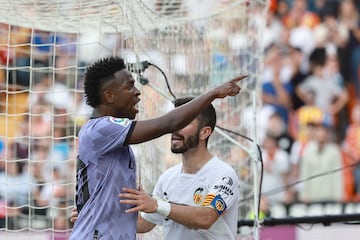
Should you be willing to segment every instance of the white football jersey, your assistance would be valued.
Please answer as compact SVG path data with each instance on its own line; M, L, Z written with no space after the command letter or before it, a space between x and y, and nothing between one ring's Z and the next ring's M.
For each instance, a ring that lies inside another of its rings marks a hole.
M164 240L181 240L185 239L200 240L216 240L223 239L232 240L236 238L237 231L239 188L239 180L237 174L231 166L216 157L214 157L208 162L195 174L182 173L182 163L178 164L164 172L159 178L154 188L153 195L163 199L166 199L174 203L195 206L212 207L218 212L219 217L215 223L208 229L191 229L184 226L169 219L165 220L163 216L155 213L151 214L142 213L143 218L156 224L164 226Z

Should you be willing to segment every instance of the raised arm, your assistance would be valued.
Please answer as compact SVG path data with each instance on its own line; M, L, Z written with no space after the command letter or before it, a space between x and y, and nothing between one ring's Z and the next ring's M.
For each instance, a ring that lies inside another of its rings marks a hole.
M128 144L135 144L144 142L161 136L165 134L173 132L184 127L189 123L200 113L202 109L210 104L213 100L237 95L240 91L239 81L247 77L247 75L241 75L211 90L204 94L197 97L188 103L176 108L168 113L160 117L148 120L141 121L137 121L135 126L128 140Z

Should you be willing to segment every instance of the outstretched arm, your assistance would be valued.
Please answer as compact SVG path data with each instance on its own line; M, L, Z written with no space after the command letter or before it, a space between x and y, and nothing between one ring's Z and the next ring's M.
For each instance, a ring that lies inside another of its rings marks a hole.
M199 207L183 205L171 203L171 207L168 216L164 216L164 219L167 218L193 229L206 229L210 228L212 224L216 221L218 217L218 213L212 208L208 207ZM148 213L158 213L163 212L158 208L160 208L158 200L152 197L147 194L142 190L138 190L134 189L124 188L122 193L118 195L121 197L120 204L131 204L136 206L132 208L125 211L129 213L140 211Z
M213 100L218 99L224 98L228 96L233 96L237 95L240 91L239 81L247 77L247 75L241 75L211 90L204 94L197 97L191 101L181 106L176 108L168 113L160 117L148 120L142 121L137 121L137 122L128 140L128 144L135 144L144 142L178 130L184 127L194 119L200 113L202 109L209 105Z

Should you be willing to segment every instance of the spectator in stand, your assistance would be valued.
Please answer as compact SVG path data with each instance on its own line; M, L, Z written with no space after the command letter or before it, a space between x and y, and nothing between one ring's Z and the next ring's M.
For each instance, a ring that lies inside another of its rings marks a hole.
M51 134L53 124L52 123L51 105L44 103L40 102L36 102L36 104L32 105L29 112L32 114L28 117L30 119L24 122L28 123L24 125L25 128L29 128L30 133L30 136L37 137L49 137Z
M35 181L33 177L26 171L26 166L25 166L14 160L8 160L6 163L6 172L0 172L0 199L4 200L10 206L14 207L23 206L29 204L30 199L33 194L35 189L34 186Z
M290 152L290 167L289 182L292 183L299 181L299 169L301 162L302 157L303 155L303 151L306 146L309 142L313 141L315 137L315 128L316 124L313 122L308 122L305 129L304 130L304 135L303 139L296 139L293 143ZM292 188L289 189L289 196L292 201L298 201L298 194L301 189L301 185L297 185Z
M335 53L328 53L326 58L326 62L324 70L324 74L327 79L331 80L336 84L339 86L349 95L349 92L342 74L340 71L340 65L338 55ZM334 119L335 133L339 144L344 138L345 134L345 130L349 123L349 115L348 111L349 101L350 97L348 97L348 101L347 102L334 117Z
M336 9L331 8L327 8L327 9L323 14L321 23L317 25L314 29L315 43L317 47L323 47L328 48L330 47L334 49L343 48L347 44L348 38L348 31L347 26L337 20L337 14ZM333 52L336 53L337 51Z
M275 203L284 202L282 203L287 203L289 199L288 197L287 191L283 191L274 194L268 192L274 189L282 187L288 184L288 176L290 168L289 155L287 152L279 147L278 142L276 138L270 134L267 134L263 141L262 147L263 153L262 152L264 171L263 176L262 193L266 195L267 199L269 202L270 206ZM269 196L266 194L269 193Z
M294 0L292 3L289 14L288 14L283 18L283 22L286 27L290 27L291 28L299 26L304 26L309 28L313 28L318 24L319 24L320 20L319 16L316 13L309 11L308 7L307 0Z
M294 121L294 125L296 129L295 136L296 141L307 141L308 131L309 124L316 123L320 122L322 118L323 120L324 115L324 111L322 111L319 107L314 104L315 94L312 90L307 93L307 104L306 104L298 109L295 113Z
M43 174L47 181L53 181L53 175L52 177L53 168L56 168L60 175L63 176L67 173L68 169L67 162L70 158L71 144L65 128L60 126L55 126L53 132L53 137L52 135L53 140L52 144L49 150L46 162L44 166L44 170Z
M269 107L274 109L274 111L278 112L281 116L287 125L289 120L288 116L291 105L290 96L293 90L289 81L291 76L291 66L285 61L286 57L286 53L282 52L278 46L274 45L271 46L266 55L267 55L265 61L267 65L265 68L263 76L262 95L262 99L265 107Z
M34 34L32 40L31 38L31 42L34 46L33 50L33 54L34 64L44 67L48 67L53 59L52 57L49 57L54 50L53 47L55 43L56 45L56 37L53 33L46 31L38 30L34 30Z
M290 81L291 84L293 89L295 90L300 84L304 82L304 81L308 75L308 73L303 71L301 67L302 66L303 54L300 48L294 47L290 49L290 58L292 66L292 75ZM292 91L291 98L292 110L296 111L298 109L302 106L304 105L304 103L299 96L298 96L296 91Z
M334 83L343 88L345 87L345 84L344 79L341 73L340 74L339 61L337 54L335 52L329 53L331 52L327 52L326 56L326 60L324 70L324 74L325 78L332 80Z
M278 18L282 21L282 26L283 24L284 26L283 21L289 13L290 9L291 6L289 5L288 1L284 0L277 0L276 7L276 13Z
M319 16L312 12L307 9L307 0L296 0L292 2L292 4L289 13L285 16L283 20L284 26L290 29L289 42L291 46L300 48L304 55L304 70L307 71L309 70L309 64L307 61L309 55L315 47L315 43L313 34L313 30L315 26L319 24L320 21Z
M274 12L270 10L271 11L268 11L266 19L266 25L265 27L263 36L264 36L263 42L264 46L265 49L269 47L273 44L277 44L280 40L279 37L282 33L283 25L279 19Z
M293 139L288 133L287 125L279 114L275 112L269 118L267 124L267 133L276 138L278 142L278 146L283 150L285 150L289 154L293 143Z
M334 170L341 169L342 165L342 157L339 145L331 141L332 129L331 122L329 121L330 117L326 116L316 127L315 132L315 139L307 144L303 150L302 158L300 164L300 179L304 181L302 184L301 190L299 193L299 197L300 201L305 202L336 201L343 201L343 179L341 171L330 172ZM319 174L325 174L310 180L308 179Z
M322 16L327 12L329 8L335 8L336 10L338 4L338 0L327 0L329 1L323 0L307 0L307 9L311 12L315 13L316 14L320 17L320 21L322 21Z
M37 199L37 205L41 207L47 207L56 206L60 203L65 200L67 193L66 185L64 184L64 180L60 170L56 167L55 166L52 170L51 178L46 182L39 192Z
M318 27L314 29L314 33L316 41L318 47L325 47L329 61L337 64L326 64L335 67L338 76L343 79L343 87L346 88L350 96L349 101L347 105L351 108L355 102L355 96L356 76L357 70L352 70L352 65L351 61L354 49L356 49L357 42L355 39L348 26L348 18L357 18L358 14L353 4L348 1L326 1L326 9L323 15L323 21ZM340 113L339 120L341 125L336 129L340 129L344 130L349 121L349 113L343 109ZM337 131L341 141L343 138L344 132ZM336 59L337 57L337 61L332 61ZM356 50L354 54L356 55Z
M290 83L293 90L290 96L291 102L291 108L289 112L289 124L288 128L289 134L292 138L296 138L297 131L296 120L296 115L299 108L301 108L304 104L303 100L299 97L296 90L299 85L303 83L308 75L308 73L303 70L303 62L304 55L301 49L293 46L290 50L290 61L292 68L292 74L290 79Z
M45 169L46 164L48 157L49 152L51 145L51 141L50 137L46 138L38 139L32 146L31 144L30 154L31 152L29 164L30 172L36 181L37 187L34 194L35 204L38 205L37 201L40 191L47 182L48 181L50 180L45 177L50 173L48 173L48 169ZM43 211L36 211L39 212L45 212Z
M345 86L343 81L347 81L351 78L349 76L350 70L346 70L345 67L350 65L350 63L346 47L348 43L349 39L349 34L347 26L337 20L337 8L330 7L329 6L322 16L322 22L314 29L315 43L318 48L322 47L326 49L327 56L326 67L331 66L332 70L332 74L336 74L336 77L342 78L339 83L343 86ZM327 4L331 5L329 1Z
M314 139L315 128L316 124L320 122L324 117L324 112L318 107L314 105L315 93L311 91L307 93L307 103L299 108L294 112L293 125L294 142L293 143L290 152L290 156L291 168L289 180L290 182L294 182L299 180L299 167L301 163L301 160L305 146ZM298 193L301 186L298 185L294 188L290 189L290 195L293 200L298 200Z
M346 131L346 135L342 145L342 149L344 154L344 164L348 165L356 163L358 164L353 168L348 169L344 169L344 174L345 180L347 184L344 184L346 196L346 200L360 200L360 105L358 102L353 108L351 114L351 123L348 127Z
M346 73L346 70L350 70L352 83L355 88L355 95L357 99L360 97L360 79L359 75L360 55L360 20L359 13L353 0L342 0L340 3L338 19L339 24L345 26L348 30L348 40L346 48L346 55L340 60L345 62L344 70L343 73ZM346 66L349 66L350 69L347 69ZM349 63L347 59L351 59Z
M326 59L326 48L316 48L310 56L311 69L311 73L305 80L296 90L298 95L304 102L308 102L309 97L309 93L314 94L314 105L318 107L323 111L330 114L334 120L335 115L339 113L346 104L348 100L348 94L346 90L333 80L329 79L325 76L324 71Z
M21 67L23 68L30 67L30 43L31 29L22 27L12 27L10 32L11 36L9 43L12 47L10 48L10 52L8 61L12 64L13 67ZM30 80L30 74L28 69L17 69L19 70L10 71L9 82L13 87L22 89L29 86Z
M350 69L346 69L350 67L350 57L347 48L349 40L349 32L347 26L343 23L337 20L337 7L340 2L328 1L325 4L324 11L322 17L323 22L314 29L314 33L317 47L324 47L326 50L326 54L325 77L329 79L332 79L349 93L353 93L353 87L349 86L350 78ZM339 113L335 118L336 134L339 140L339 142L343 140L345 132L344 130L349 122L347 108L342 108ZM352 101L350 97L348 105L352 105Z
M5 217L3 221L0 221L0 228L18 229L18 224L17 217L22 211L26 211L27 207L25 207L29 204L30 198L34 190L34 182L31 176L24 170L22 165L17 162L13 160L9 160L5 162L6 166L6 172L0 172L0 203L1 207L5 208Z

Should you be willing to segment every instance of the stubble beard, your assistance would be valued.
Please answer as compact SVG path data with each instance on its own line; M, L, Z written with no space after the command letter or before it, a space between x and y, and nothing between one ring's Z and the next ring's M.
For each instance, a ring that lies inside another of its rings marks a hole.
M172 144L171 147L171 149L172 153L179 154L185 153L186 152L190 149L197 147L199 143L199 134L197 133L191 136L186 140L184 140L182 145L178 146L176 144Z

